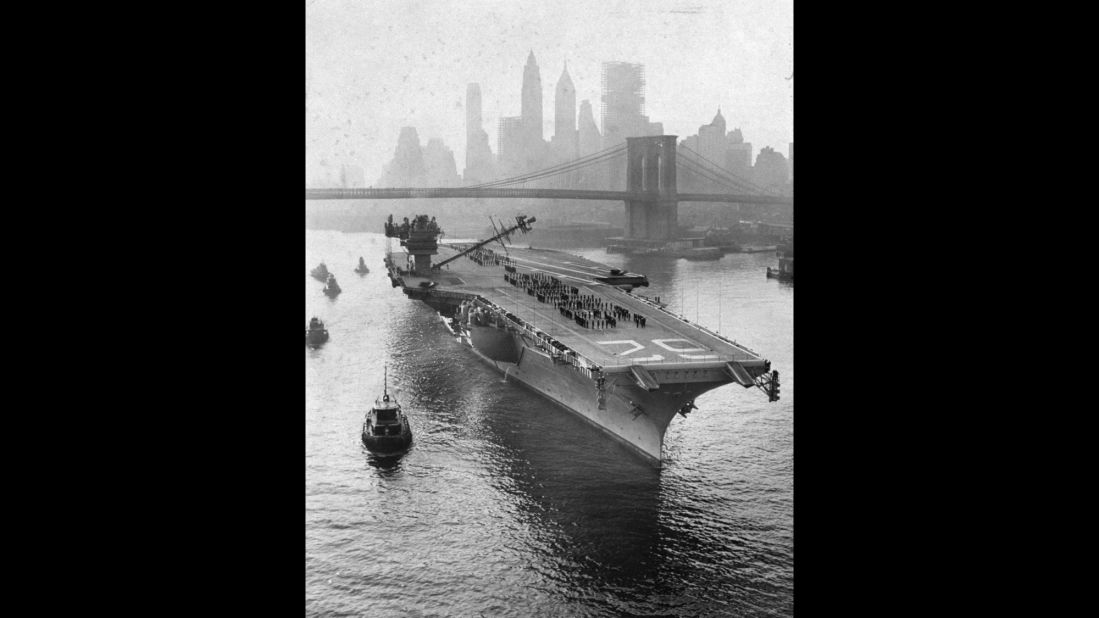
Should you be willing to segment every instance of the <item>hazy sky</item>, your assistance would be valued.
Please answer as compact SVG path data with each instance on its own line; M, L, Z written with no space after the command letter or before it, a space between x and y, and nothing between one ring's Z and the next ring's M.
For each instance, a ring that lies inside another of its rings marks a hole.
M374 184L394 152L401 126L415 126L423 144L437 136L454 152L458 174L463 172L465 156L465 95L468 82L481 84L483 127L496 154L498 118L520 115L523 66L532 49L542 76L544 139L552 137L555 87L566 59L579 101L589 99L600 130L601 62L614 61L641 63L646 69L645 110L651 121L663 122L665 133L687 137L712 120L719 105L729 130L739 126L757 151L769 145L786 155L793 136L793 69L793 0L312 0L306 2L306 154L307 178L322 157L332 163L351 162L363 167L367 184Z

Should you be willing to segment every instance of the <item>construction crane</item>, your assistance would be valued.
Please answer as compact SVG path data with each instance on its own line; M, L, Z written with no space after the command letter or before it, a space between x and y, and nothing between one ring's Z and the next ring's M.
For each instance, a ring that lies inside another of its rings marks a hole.
M510 240L510 234L515 231L518 230L525 234L531 230L530 224L536 221L536 217L530 217L529 221L525 215L520 215L516 217L517 224L497 233L488 239L480 242L471 246L452 257L431 266L433 270L437 270L446 264L473 251L474 250L499 239Z

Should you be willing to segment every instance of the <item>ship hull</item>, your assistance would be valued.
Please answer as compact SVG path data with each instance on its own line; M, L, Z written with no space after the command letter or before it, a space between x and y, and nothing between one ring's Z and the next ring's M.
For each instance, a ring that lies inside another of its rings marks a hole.
M673 315L652 301L630 293L631 288L649 283L644 276L613 269L583 258L549 250L513 249L501 255L477 245L449 245L444 248L450 256L433 265L428 259L445 247L402 242L406 252L386 254L389 279L411 300L421 301L439 313L446 328L474 354L505 376L579 416L657 466L662 463L664 434L676 414L688 415L697 397L711 390L734 382L746 388L763 386L770 363L741 344ZM396 265L410 263L408 271ZM409 255L418 260L412 268Z
M410 448L412 443L412 431L407 419L402 416L399 431L395 434L378 435L373 432L369 421L364 425L361 436L362 442L370 452L378 456L393 456L402 454ZM385 428L389 431L396 430L397 426L390 426Z
M469 330L470 346L491 361L515 364L520 360L522 348L518 343L515 336L506 329L493 326L480 326L470 325Z
M472 327L458 332L460 342L469 348L476 357L501 372L509 382L515 382L541 395L592 424L625 445L652 465L661 466L663 439L668 426L676 414L701 394L728 383L718 370L711 371L709 381L696 370L693 379L702 381L662 383L659 390L650 392L635 385L632 377L625 373L609 373L602 394L591 377L567 364L555 362L552 356L532 345L520 334L501 329L518 353L515 363L495 359L503 345L498 338L490 339L480 336L477 331L494 329L490 327ZM492 346L488 348L478 345L491 340Z
M405 426L400 435L394 436L378 436L368 435L365 431L362 435L362 442L371 453L380 456L396 456L404 453L411 447L412 441L412 436L409 428Z

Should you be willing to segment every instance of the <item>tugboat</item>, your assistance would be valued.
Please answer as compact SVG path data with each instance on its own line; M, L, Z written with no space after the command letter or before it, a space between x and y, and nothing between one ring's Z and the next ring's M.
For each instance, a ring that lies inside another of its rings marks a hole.
M387 384L383 388L383 397L375 401L374 406L367 415L362 431L362 441L369 451L375 455L385 457L403 454L410 447L412 440L412 433L408 421L395 397L391 398L387 393Z
M306 343L311 346L316 347L322 344L328 340L329 336L328 332L324 326L323 322L314 316L310 321L309 327L306 332Z
M329 274L323 292L331 298L334 298L342 291L335 279L334 275Z
M369 273L369 269L366 265L362 256L360 256L358 266L354 271L362 275Z
M311 276L316 279L323 282L327 281L330 274L325 264L322 261L319 266L313 269L310 273Z

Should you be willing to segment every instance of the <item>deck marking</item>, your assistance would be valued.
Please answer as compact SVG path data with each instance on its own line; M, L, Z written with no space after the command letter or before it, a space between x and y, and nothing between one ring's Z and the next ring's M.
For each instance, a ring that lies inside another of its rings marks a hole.
M670 338L666 339L654 339L651 341L669 351L680 353L689 352L699 352L706 351L706 349L701 347L679 348L668 345L666 344L670 342L683 342L689 344L698 345L688 339L680 338Z
M591 344L593 352L597 352L599 349L593 346L596 342L583 334L574 330L558 316L553 314L546 314L539 311L532 305L522 305L529 309L535 314L541 317L553 327L561 328L576 337ZM542 331L555 338L561 336L543 328ZM591 355L575 350L585 356L595 356Z
M643 349L645 346L633 340L616 340L612 341L605 341L597 342L603 345L620 344L629 344L637 347L635 347L625 352L620 353L619 356L624 356Z
M665 358L661 355L654 355L649 357L637 358L631 359L635 362L660 361Z
M558 270L556 271L579 273L585 277L598 276L606 276L609 272L604 273L603 269L576 264L574 264L575 268L571 268L555 264L547 264L543 262L538 262L527 258L513 257L513 262L524 262L533 266L522 265L526 268L535 269L539 266L548 271ZM585 272L576 268L586 268L590 272Z
M682 358L694 360L713 360L721 358L716 355L700 355L678 354Z

